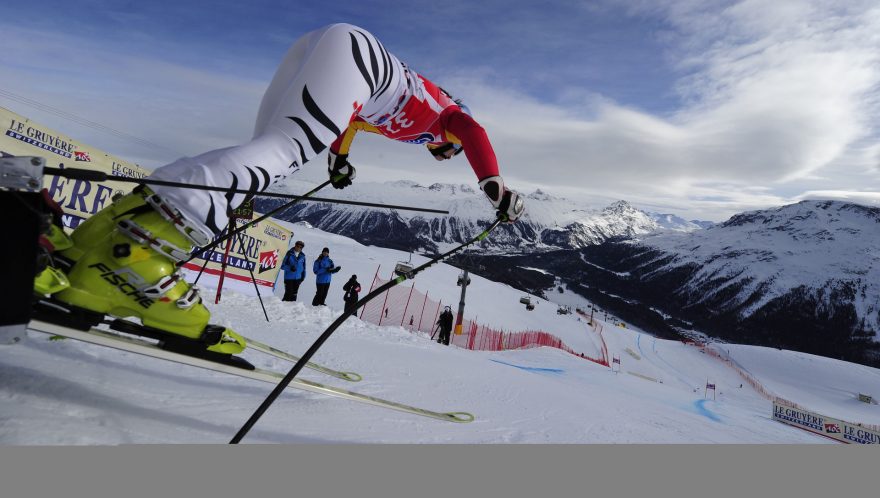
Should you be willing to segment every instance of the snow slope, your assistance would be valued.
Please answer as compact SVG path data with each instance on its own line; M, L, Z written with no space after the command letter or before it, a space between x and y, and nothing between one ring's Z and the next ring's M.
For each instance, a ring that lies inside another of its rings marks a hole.
M306 370L300 376L375 396L441 411L470 411L477 417L471 424L453 424L292 389L277 400L243 442L252 443L835 443L771 420L771 404L746 385L729 366L689 345L654 338L636 330L600 321L610 354L621 358L621 373L552 348L496 352L469 351L441 345L397 327L379 327L350 318L313 358L336 369L360 372L365 380L351 384ZM271 385L66 340L52 342L44 334L32 333L24 343L0 348L0 441L4 445L103 445L155 443L226 443L271 390ZM326 245L342 270L332 285L328 307L314 308L309 305L314 286L311 276L303 286L300 302L286 303L271 295L264 298L272 321L267 323L255 298L227 290L219 305L209 304L217 320L251 337L300 355L341 311L341 283L355 270L366 288L378 262L384 271L401 253L362 246L343 238L298 225L294 238L306 241L306 254L313 255ZM729 344L732 356L764 384L798 403L855 422L880 424L879 407L853 402L851 393L877 386L878 369L786 351ZM554 303L542 302L530 313L516 302L521 293L476 277L468 293L468 306L482 322L514 330L537 326L562 338L573 349L595 355L598 341L583 321L571 315L556 315ZM439 265L415 279L419 288L457 302L456 268ZM244 356L260 367L286 371L291 364L248 351ZM717 384L717 400L704 400L702 388L707 380ZM822 380L821 384L804 382L805 372Z

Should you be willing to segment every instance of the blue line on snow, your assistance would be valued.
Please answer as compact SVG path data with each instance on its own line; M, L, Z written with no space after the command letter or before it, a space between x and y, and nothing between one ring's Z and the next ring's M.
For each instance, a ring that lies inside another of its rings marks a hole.
M693 403L697 413L706 417L713 421L720 422L722 421L720 417L714 413L708 410L704 405L709 400L701 399L697 400Z
M527 371L549 373L557 374L565 372L563 369L551 368L529 367L517 365L493 359L490 359L490 361L510 366Z
M671 369L678 381L689 387L691 386L691 383L686 379L679 375L680 371L676 366L672 364L660 355L656 350L655 346L656 342L656 338L654 338L654 342L652 343L652 347L654 351L656 357L660 360Z

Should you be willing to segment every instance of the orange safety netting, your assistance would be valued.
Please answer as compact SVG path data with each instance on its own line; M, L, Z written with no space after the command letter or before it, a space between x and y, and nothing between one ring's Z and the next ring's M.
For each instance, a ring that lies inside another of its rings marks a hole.
M423 332L436 337L437 320L443 307L442 301L435 301L429 298L428 293L417 290L414 285L407 287L395 286L365 304L361 310L359 317L369 323L388 326L400 326L414 332ZM602 351L604 357L598 359L589 357L570 348L560 339L552 334L542 331L529 331L507 332L479 324L473 320L463 319L460 334L452 334L450 344L466 349L495 351L528 348L545 346L560 349L582 358L607 366L607 353ZM370 288L370 291L390 281L378 277L378 268Z

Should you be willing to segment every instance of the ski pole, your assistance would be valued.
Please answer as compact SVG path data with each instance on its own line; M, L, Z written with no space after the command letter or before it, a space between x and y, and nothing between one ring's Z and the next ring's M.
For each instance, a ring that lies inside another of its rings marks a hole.
M192 285L196 285L204 272L209 262L209 260L206 256L202 265Z
M219 186L197 185L179 182L152 179L148 178L133 178L110 175L104 172L77 168L61 168L45 167L43 171L44 175L61 176L67 178L100 182L111 181L192 189L199 190L215 191L271 198L302 200L368 207L383 208L440 214L450 214L445 210L398 205L394 205L339 199L311 197L307 194L303 195L288 194L269 192L260 192L253 190L236 189ZM324 183L329 185L331 179Z
M235 236L259 222L264 220L275 214L292 206L330 184L333 180L327 180L302 196L298 196L294 199L273 209L257 218L246 223L232 230L228 230L226 234L216 239L211 243L193 252L187 260L177 263L178 268L195 259L200 254L212 249L228 239Z
M281 211L286 209L301 201L321 202L368 207L404 210L440 214L449 214L446 210L408 206L396 205L314 197L312 195L344 175L324 182L304 195L297 195L255 191L203 185L195 185L178 182L151 179L145 178L139 179L109 175L104 172L77 168L57 168L47 167L42 171L46 175L54 175L68 178L100 182L105 181L114 181L154 185L243 194L254 196L274 198L291 199L291 201L281 205L256 219L229 232L208 245L194 252L187 260L177 263L178 268L191 261L200 254L215 247L235 235Z
M244 254L244 258L257 296L261 306L263 312L267 322L271 321L270 320L260 293L256 279L248 257ZM240 245L244 248L245 242L243 237L239 232L238 239Z
M475 237L417 267L407 274L401 275L376 288L356 303L354 307L346 311L331 324L318 338L273 390L245 423L231 440L230 444L238 444L275 400L293 380L311 358L323 344L345 320L368 302L391 288L408 279L413 279L415 275L473 244L483 240L501 223L507 219L500 216L485 230Z
M440 328L439 323L432 333L430 339L433 340L436 333L439 329Z

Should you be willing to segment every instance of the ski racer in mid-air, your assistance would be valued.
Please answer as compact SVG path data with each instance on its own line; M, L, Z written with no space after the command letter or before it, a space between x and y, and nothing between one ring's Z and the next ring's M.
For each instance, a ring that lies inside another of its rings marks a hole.
M350 24L332 24L302 36L288 51L262 99L252 140L246 143L176 160L153 171L152 179L262 192L328 148L328 173L334 188L345 188L355 179L355 170L347 156L356 131L375 132L398 141L426 145L437 160L446 160L463 151L493 209L505 221L514 222L525 212L522 198L506 186L499 172L496 157L484 129L474 120L466 106L398 60L371 33ZM58 253L68 264L69 287L53 295L59 301L97 313L140 318L142 325L202 342L208 351L234 355L246 347L244 339L228 328L209 324L210 314L195 289L179 277L175 263L186 259L194 247L204 247L227 227L229 213L246 199L245 194L174 188L139 186L78 226L71 235L73 246Z

